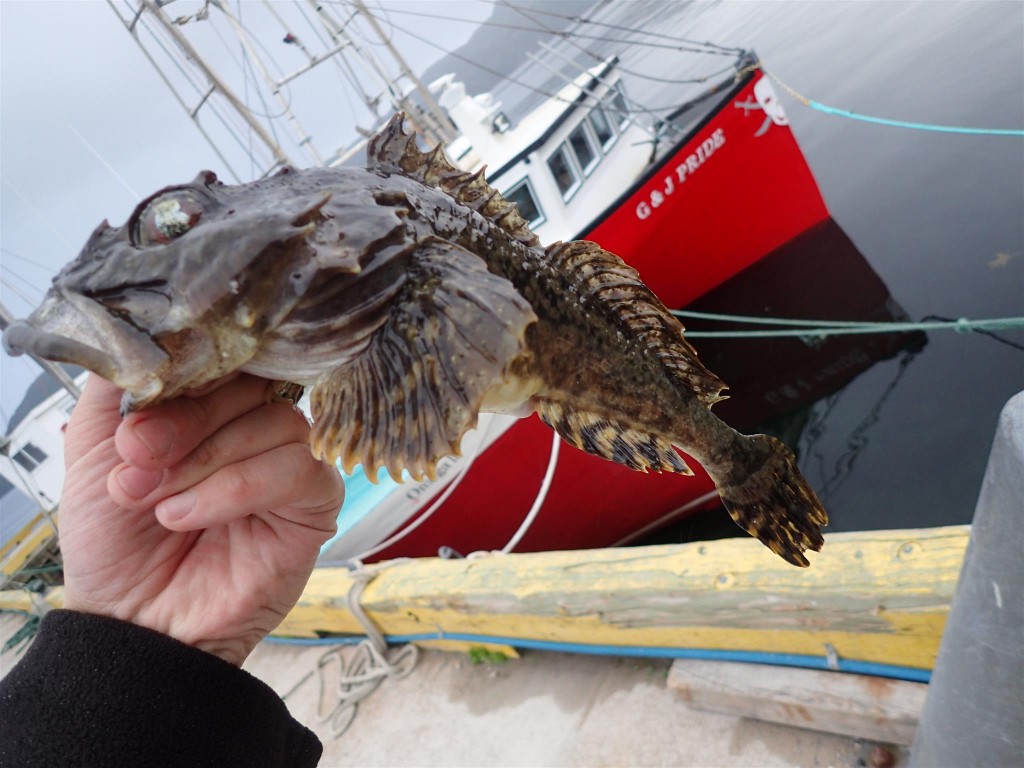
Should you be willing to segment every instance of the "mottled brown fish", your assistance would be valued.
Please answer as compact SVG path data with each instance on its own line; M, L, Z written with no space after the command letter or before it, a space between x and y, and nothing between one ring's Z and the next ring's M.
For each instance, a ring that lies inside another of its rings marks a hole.
M237 369L272 379L312 385L312 451L349 469L361 462L371 478L382 465L397 479L405 469L416 479L432 474L440 458L458 452L462 436L476 424L479 411L535 412L571 445L640 471L690 472L673 445L697 459L715 480L727 509L738 524L792 564L807 566L806 549L820 550L827 516L786 447L771 437L740 435L709 412L725 385L699 362L680 324L622 260L591 242L556 243L544 249L517 211L477 174L464 173L449 164L440 148L422 154L397 115L370 143L368 168L291 170L241 186L227 186L205 171L189 184L166 188L143 201L123 227L98 226L79 256L57 275L41 307L4 333L6 349L84 366L125 390L125 412L165 400Z

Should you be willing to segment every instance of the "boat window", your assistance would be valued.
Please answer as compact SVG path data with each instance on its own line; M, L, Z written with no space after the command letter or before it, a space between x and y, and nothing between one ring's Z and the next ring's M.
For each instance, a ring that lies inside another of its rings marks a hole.
M516 203L521 217L527 221L532 228L545 220L528 179L525 178L504 193L503 197L510 202Z
M30 471L46 460L48 456L43 450L31 443L26 443L19 452L12 457L19 465Z
M568 136L568 144L575 154L579 166L587 176L595 168L599 160L599 156L589 133L586 123L582 123Z
M630 112L623 93L621 82L617 82L614 88L607 96L609 107L609 111L620 129L624 127L630 120Z
M554 177L563 198L568 200L580 185L580 178L569 156L567 145L563 143L547 161L548 165Z
M599 104L589 113L589 122L603 150L607 150L614 142L616 138L616 133L607 115Z

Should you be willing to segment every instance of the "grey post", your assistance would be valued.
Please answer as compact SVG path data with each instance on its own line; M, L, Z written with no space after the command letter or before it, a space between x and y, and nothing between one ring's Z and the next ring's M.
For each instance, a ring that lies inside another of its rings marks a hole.
M916 768L936 766L1024 766L1024 391L1009 400L1002 413L975 512L969 544L909 761Z

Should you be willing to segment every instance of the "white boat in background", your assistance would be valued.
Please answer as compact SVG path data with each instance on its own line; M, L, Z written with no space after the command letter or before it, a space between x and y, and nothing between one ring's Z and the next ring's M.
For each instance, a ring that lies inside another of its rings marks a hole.
M12 415L7 434L0 438L0 478L11 488L2 492L0 519L0 590L13 583L26 583L31 579L22 577L26 570L34 571L46 581L56 574L61 562L56 534L58 509L64 482L64 434L77 398L71 391L61 387L56 378L44 373L32 386L19 407ZM81 389L88 374L78 369L71 386Z

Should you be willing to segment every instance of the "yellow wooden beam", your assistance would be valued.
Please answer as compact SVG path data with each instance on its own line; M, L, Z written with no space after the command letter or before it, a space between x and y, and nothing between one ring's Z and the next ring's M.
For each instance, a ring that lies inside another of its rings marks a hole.
M6 543L0 553L0 572L4 577L11 578L33 558L57 533L49 521L40 513L30 521L10 540ZM5 580L0 577L0 582Z
M969 537L969 525L940 528L830 534L808 570L791 567L751 538L665 546L486 556L464 560L417 559L367 566L373 576L362 592L360 606L385 635L459 634L599 645L685 648L824 655L829 645L840 658L925 669L932 669ZM344 634L362 635L363 628L347 607L347 595L360 578L345 568L316 568L298 604L273 633L277 636L308 638ZM9 593L0 593L0 608L31 605ZM46 597L51 606L60 602L57 590Z
M48 590L43 594L31 593L22 589L0 590L0 611L19 611L33 613L38 609L34 600L43 602L51 609L63 608L63 587L55 587Z
M387 635L450 633L603 645L715 649L822 655L830 645L841 658L929 669L933 666L969 536L969 527L831 534L808 570L791 567L751 538L670 546L489 556L466 560L419 559L370 567L378 572L362 592L361 607ZM362 628L346 606L346 595L356 581L347 569L317 569L298 603L274 634L298 637L362 633Z

